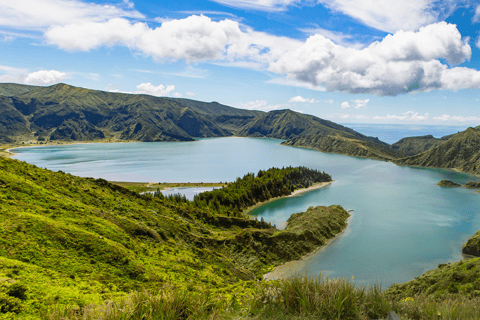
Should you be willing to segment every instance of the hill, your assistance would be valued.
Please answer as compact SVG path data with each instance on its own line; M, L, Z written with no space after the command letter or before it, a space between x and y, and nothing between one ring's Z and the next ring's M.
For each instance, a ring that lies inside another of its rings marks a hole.
M58 141L91 141L95 140L112 141L126 140L143 141L191 141L195 138L236 136L290 139L285 144L303 147L309 147L324 151L385 160L405 155L375 138L365 136L351 129L317 117L288 110L278 110L267 112L233 108L214 102L208 103L188 99L155 97L147 95L138 95L106 92L75 87L63 83L47 87L40 87L11 84L0 84L0 135L0 142L9 143L32 140L41 142ZM332 138L335 146L331 147Z
M0 127L6 129L0 132L0 139L5 142L38 139L42 141L54 140L81 141L109 138L123 140L152 141L191 141L196 137L215 137L232 136L236 121L252 118L257 113L246 110L237 109L213 103L212 104L149 96L106 92L74 87L64 84L59 84L48 87L32 87L9 84L1 84L0 90L4 95L0 101L1 118ZM213 121L220 116L234 118L234 121L227 119L223 120L224 128Z
M390 145L381 141L376 138L368 137L351 129L323 119L310 115L301 114L287 109L288 110L278 110L269 112L258 117L251 123L246 126L237 134L241 136L264 137L283 139L289 139L281 144L292 146L311 148L324 152L328 152L385 160L393 159L403 155L402 153L392 149Z
M406 156L410 156L418 154L428 150L444 142L449 139L452 135L445 136L439 139L434 137L431 135L426 135L424 136L407 137L400 140L392 145L393 148L400 151Z
M53 172L18 161L0 157L0 314L6 310L30 314L52 305L83 306L124 295L133 290L156 290L167 287L196 292L208 290L224 294L238 291L243 282L258 279L275 265L288 261L293 251L296 255L303 251L288 249L296 243L282 240L283 251L275 251L277 240L273 236L287 231L279 231L265 222L238 217L228 214L226 207L217 208L213 206L196 204L177 197L143 196L101 179L80 178L61 172ZM304 181L303 175L290 175L301 171L297 168L262 170L262 177L248 178L249 184L242 184L248 190L248 185L257 187L276 179L282 183L287 173L292 187ZM319 225L317 230L327 238L342 230L348 214L338 206L332 209L324 208L331 216L340 215L335 225ZM254 242L245 234L259 232L264 235L263 242ZM317 246L306 239L305 253ZM302 172L310 175L312 171L305 168Z
M394 163L402 165L457 169L464 172L478 174L480 173L480 128L469 128L464 131L453 135L446 141L422 153L406 158L394 160Z

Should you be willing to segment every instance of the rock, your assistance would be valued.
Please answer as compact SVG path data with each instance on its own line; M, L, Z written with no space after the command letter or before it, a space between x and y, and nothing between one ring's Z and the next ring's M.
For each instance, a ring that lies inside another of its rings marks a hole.
M462 252L469 255L480 256L480 231L476 231L478 232L473 236L464 244L462 248Z
M467 183L463 186L466 188L473 189L480 189L480 182L477 182L471 181Z
M437 184L438 186L447 187L461 187L462 185L449 180L442 180L438 183Z

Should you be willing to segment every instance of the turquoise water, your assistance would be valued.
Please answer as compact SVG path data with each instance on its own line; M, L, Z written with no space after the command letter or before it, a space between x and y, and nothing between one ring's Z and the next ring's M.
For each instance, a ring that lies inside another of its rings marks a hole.
M370 284L377 281L385 287L391 284L407 281L444 262L462 260L461 245L480 228L480 194L464 188L446 189L433 185L442 179L449 179L461 183L480 180L476 177L452 171L421 168L400 167L390 163L318 152L313 150L281 146L281 140L238 138L210 138L195 142L165 143L86 144L80 145L39 147L18 149L16 158L54 170L60 170L81 176L101 177L108 180L154 182L208 182L233 181L236 177L270 167L295 166L302 165L330 173L335 181L331 186L296 197L281 199L257 209L254 213L275 224L282 225L292 213L306 210L309 206L338 204L353 211L353 215L345 232L322 251L310 257L305 264L296 267L297 271L313 275L320 272L336 277L353 277L358 284Z

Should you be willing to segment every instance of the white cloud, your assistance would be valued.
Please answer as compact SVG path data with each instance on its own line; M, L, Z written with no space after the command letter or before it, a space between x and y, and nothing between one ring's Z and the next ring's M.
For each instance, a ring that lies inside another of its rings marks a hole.
M289 102L293 102L308 103L312 103L319 102L312 98L311 99L300 97L302 96L295 96L290 99Z
M2 75L0 75L0 82L11 82L32 85L44 85L42 86L50 85L61 82L69 77L67 73L54 70L41 70L34 72L29 73L27 69L23 69L15 68L7 66L0 66L0 71L6 72Z
M46 41L68 51L87 51L103 46L123 45L158 60L215 61L215 60L232 62L239 61L267 64L277 59L287 51L300 46L301 42L290 38L274 36L247 28L246 33L241 30L238 22L227 19L217 22L205 16L191 16L184 19L165 22L159 27L152 29L145 23L132 23L125 19L121 18L112 19L106 22L91 22L52 27L45 33Z
M166 85L168 86L161 85L155 86L153 85L149 82L145 83L143 83L137 86L137 91L133 92L136 94L146 94L156 96L169 96L171 92L175 90L175 86L173 85Z
M447 121L452 122L477 122L477 124L480 120L480 117L472 116L467 117L461 116L452 116L445 114L441 115L443 116L435 117L432 119L437 120L445 122Z
M352 101L356 104L355 107L357 109L364 107L366 107L367 103L371 100L370 99L366 99L364 100L354 100Z
M299 0L210 0L219 3L223 5L236 8L251 9L262 11L272 12L279 11L284 11L288 5L292 5L292 4L300 2Z
M242 103L240 103L237 107L242 109L253 110L257 110L264 111L268 112L268 111L280 109L285 107L285 105L278 104L276 105L268 105L267 101L263 100L255 100L257 101L253 101Z
M41 29L49 27L53 25L65 25L74 23L99 22L118 17L143 18L144 16L136 11L126 11L111 5L102 5L74 0L0 0L0 25L24 29Z
M476 23L479 22L480 22L480 5L478 5L476 9L475 15L474 16L472 20L472 22Z
M309 37L306 42L256 31L233 20L213 21L207 16L192 16L182 19L163 22L160 27L150 28L145 22L134 23L121 17L102 21L96 16L87 22L73 19L74 23L66 25L55 25L46 30L45 37L47 42L69 51L87 51L103 46L126 46L136 53L151 57L159 62L182 60L189 62L207 62L223 65L263 70L267 69L282 76L267 82L301 87L322 91L336 91L354 93L365 93L393 96L414 91L426 91L434 89L458 90L468 88L480 88L478 77L480 71L466 68L454 68L441 62L446 61L452 66L471 59L471 48L454 25L442 22L422 27L418 32L400 31L362 49L339 45L319 34ZM280 4L277 0L251 1L267 5ZM190 73L189 76L205 76ZM293 3L286 1L285 5Z
M24 82L25 84L38 85L50 85L61 82L62 81L69 77L66 73L54 70L41 70L39 71L28 74Z
M358 100L350 100L355 104L354 108L356 109L359 109L363 107L366 107L367 103L371 100L370 99L360 100L356 99ZM351 107L348 101L344 101L346 102L341 103L341 108L344 109L349 108Z
M182 94L178 92L176 92L172 95L177 98L181 98L182 96Z
M350 16L366 25L373 27L377 29L392 33L399 30L412 31L417 29L422 26L439 21L442 21L452 13L456 7L460 5L460 1L450 0L441 1L429 0L384 0L380 1L374 0L319 0L319 2L334 10Z
M418 112L409 111L404 113L400 115L392 115L388 114L387 116L375 116L371 118L374 120L388 120L407 121L423 121L428 119L429 117L429 113L426 113L423 115L418 114Z
M190 97L196 96L195 95L195 93L189 91L185 93L187 94L186 95Z
M360 42L356 42L354 36L350 34L345 34L341 32L336 31L328 30L318 27L314 28L304 28L299 30L311 36L319 34L331 40L335 43L347 47L351 47L360 49L366 46Z
M343 109L350 108L349 102L348 101L344 101L346 102L341 103L341 108Z
M478 80L480 72L473 69L463 68L450 68L446 65L441 63L438 59L445 59L452 65L461 63L470 59L471 55L471 47L462 38L455 25L440 22L422 28L417 32L405 32L401 31L393 35L388 35L380 42L375 42L363 49L346 48L335 44L330 40L321 35L312 36L299 48L286 53L278 60L270 64L270 71L278 73L285 73L290 78L309 83L315 86L322 85L330 91L337 91L355 93L369 93L394 96L400 94L418 90L480 88Z

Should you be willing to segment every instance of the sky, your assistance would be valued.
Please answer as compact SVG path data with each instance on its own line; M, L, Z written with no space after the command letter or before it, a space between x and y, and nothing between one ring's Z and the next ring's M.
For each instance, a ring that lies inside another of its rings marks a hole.
M78 0L0 0L0 81L45 86L61 82L90 89L185 98L209 102L214 101L234 107L267 111L287 108L340 123L372 123L479 126L480 119L480 0L237 0L183 1L111 0L82 1Z

